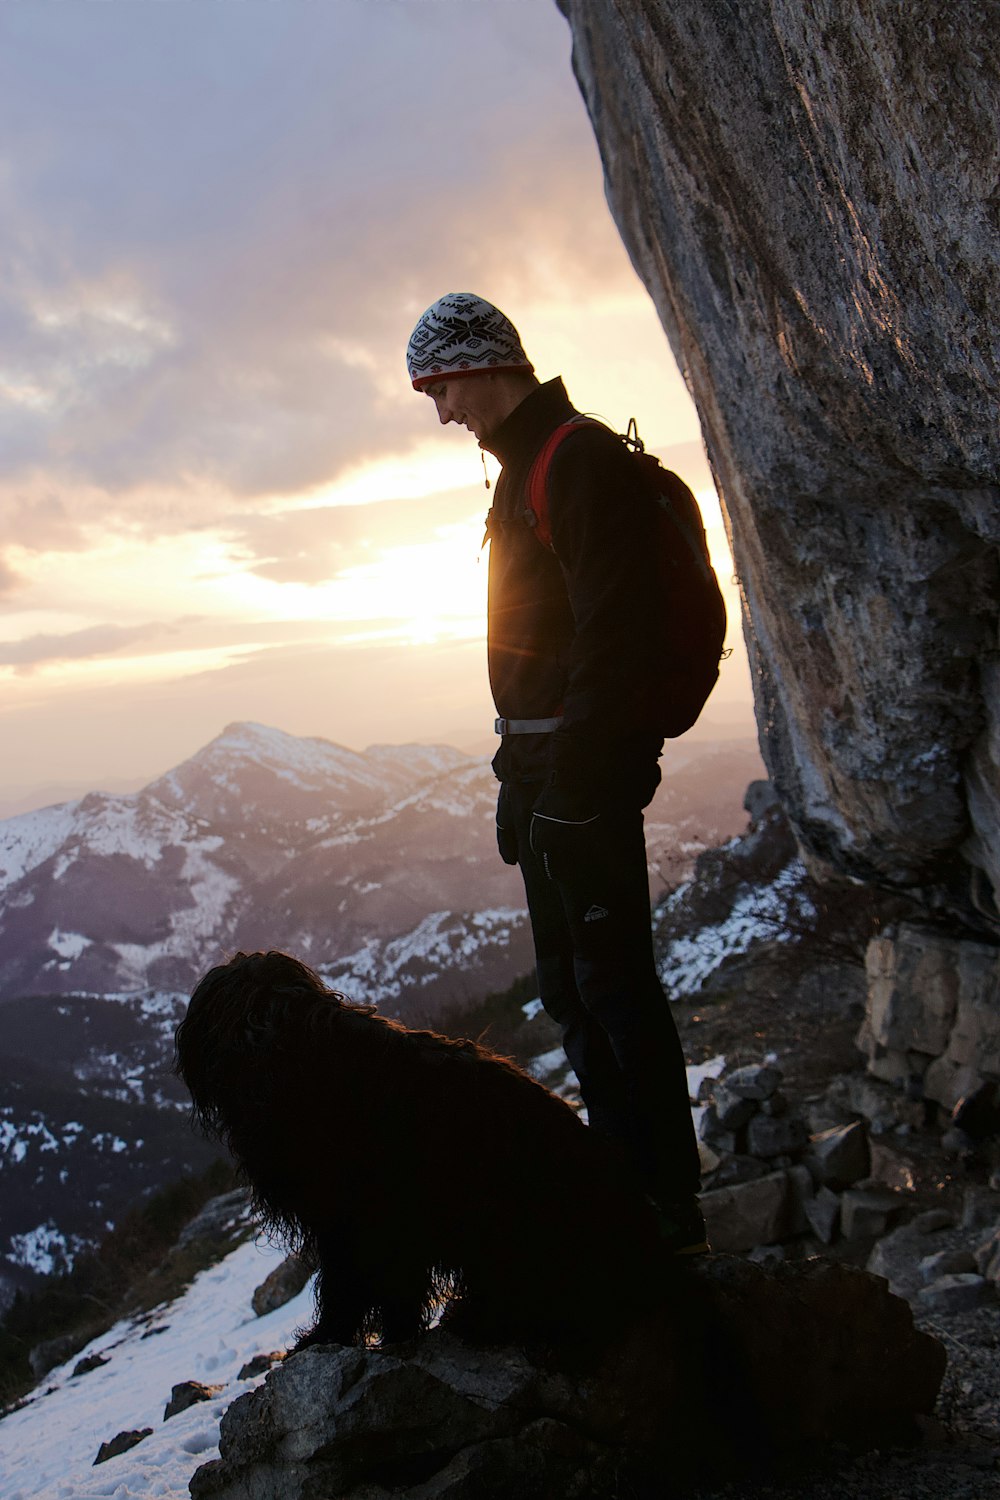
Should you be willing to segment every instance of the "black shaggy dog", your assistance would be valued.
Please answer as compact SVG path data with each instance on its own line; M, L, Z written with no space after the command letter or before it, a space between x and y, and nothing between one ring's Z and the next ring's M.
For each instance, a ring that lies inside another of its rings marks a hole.
M202 978L176 1035L177 1069L191 1092L196 1118L209 1133L226 1142L244 1171L262 1221L319 1264L316 1324L298 1344L403 1340L426 1328L443 1301L446 1325L471 1341L609 1334L642 1308L663 1269L652 1215L622 1160L561 1101L511 1063L473 1043L409 1029L329 991L312 971L284 953L239 954Z

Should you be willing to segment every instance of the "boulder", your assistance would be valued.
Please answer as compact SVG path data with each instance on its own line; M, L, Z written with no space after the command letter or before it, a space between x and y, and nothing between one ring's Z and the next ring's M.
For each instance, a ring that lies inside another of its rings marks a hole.
M720 1188L757 1180L767 1175L772 1169L768 1164L755 1157L743 1154L735 1153L720 1159L707 1184L707 1189L713 1191Z
M912 1052L938 1058L946 1049L958 1006L959 981L955 960L955 942L941 935L903 924L896 935L875 937L869 944L865 954L868 985L865 1025L862 1034L874 1049L888 1049L902 1055Z
M881 1188L850 1188L841 1197L841 1226L844 1237L850 1239L884 1235L887 1230L900 1220L906 1208L905 1200L897 1193Z
M989 1281L977 1273L967 1272L943 1276L919 1291L917 1295L920 1303L926 1311L952 1314L968 1311L994 1298L994 1290Z
M824 1244L829 1245L835 1240L840 1222L840 1200L836 1193L822 1185L812 1198L805 1202L804 1211L808 1224L818 1239Z
M759 1110L767 1116L778 1117L789 1114L791 1106L787 1096L779 1090L759 1103Z
M736 1253L750 1250L759 1245L768 1245L789 1237L799 1231L803 1225L801 1203L796 1192L795 1181L790 1172L782 1170L752 1180L710 1190L701 1194L700 1203L705 1219L710 1243L715 1251Z
M924 1282L929 1284L944 1276L977 1271L976 1261L972 1252L961 1247L950 1250L942 1250L925 1257L919 1262L918 1271Z
M869 1443L900 1439L933 1404L944 1368L944 1352L934 1340L914 1329L909 1308L865 1272L817 1261L758 1267L726 1257L711 1257L682 1273L650 1315L600 1351L568 1350L563 1361L523 1349L472 1349L439 1328L409 1344L382 1349L313 1347L287 1360L229 1408L221 1423L220 1458L199 1468L189 1484L194 1500L310 1500L320 1495L345 1500L375 1500L404 1492L424 1500L545 1500L630 1493L669 1493L697 1472L737 1472L829 1442Z
M198 1240L224 1242L236 1237L246 1229L250 1218L250 1204L249 1195L245 1189L240 1188L218 1196L208 1201L199 1212L183 1229L178 1239L178 1246L184 1247Z
M285 1356L284 1351L278 1350L256 1354L240 1368L237 1378L241 1380L253 1378L265 1373L275 1364L281 1362Z
M914 1190L918 1170L915 1157L882 1140L869 1144L870 1170L871 1183L892 1189L909 1192ZM903 1126L902 1130L907 1131L909 1127Z
M815 1134L810 1139L806 1162L815 1181L825 1187L841 1190L868 1176L871 1164L871 1159L866 1132L860 1121L848 1125L836 1127Z
M766 815L780 811L780 802L773 786L768 780L760 779L749 782L744 796L743 805L750 818L751 828L755 828Z
M867 1271L885 1279L891 1291L896 1295L910 1299L915 1297L922 1284L918 1265L929 1255L936 1253L941 1246L941 1237L954 1226L954 1219L944 1210L929 1210L907 1223L899 1226L878 1240L872 1249L867 1262Z
M742 1066L725 1076L726 1089L746 1100L763 1101L774 1095L783 1080L783 1073L777 1068L767 1064Z
M713 1092L714 1121L722 1132L737 1132L751 1120L756 1111L756 1105L754 1101L729 1088L722 1082L716 1082Z
M740 1145L740 1137L735 1131L724 1129L719 1121L715 1105L711 1103L705 1107L699 1129L700 1140L716 1155L722 1157L731 1156L737 1153Z
M265 1279L254 1291L251 1302L254 1313L258 1316L262 1316L281 1307L298 1295L307 1284L315 1269L295 1254L286 1257Z
M767 1160L779 1157L794 1156L804 1148L809 1138L807 1128L801 1119L792 1115L771 1116L761 1113L754 1117L747 1128L747 1149L749 1154Z
M101 1464L125 1452L138 1445L152 1434L152 1428L122 1430L111 1439L101 1444L97 1455L93 1462L93 1467Z
M165 1421L196 1404L209 1401L223 1389L223 1385L206 1385L198 1381L190 1380L175 1384L172 1388L171 1396L165 1407L163 1419Z

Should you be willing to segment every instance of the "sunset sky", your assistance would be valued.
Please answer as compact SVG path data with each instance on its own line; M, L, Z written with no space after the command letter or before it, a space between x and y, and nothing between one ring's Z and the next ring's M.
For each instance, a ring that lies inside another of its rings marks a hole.
M732 573L693 408L647 295L634 275L604 203L597 149L571 72L569 28L548 0L78 0L0 8L0 814L91 787L136 786L191 754L236 718L352 745L421 739L486 750L493 741L483 648L486 560L479 552L487 497L479 449L464 430L438 428L431 402L410 391L402 355L415 317L445 290L475 290L511 315L542 379L563 373L574 402L622 429L633 414L648 445L684 474L703 502L721 577ZM727 590L735 647L704 727L753 733L735 590Z

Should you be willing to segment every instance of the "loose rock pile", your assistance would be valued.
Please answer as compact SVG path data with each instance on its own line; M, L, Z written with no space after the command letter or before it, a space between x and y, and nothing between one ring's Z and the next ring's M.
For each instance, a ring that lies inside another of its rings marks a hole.
M706 1084L709 1100L701 1124L707 1187L702 1202L714 1249L737 1252L770 1250L780 1256L779 1245L809 1233L826 1246L839 1237L851 1240L883 1233L906 1211L901 1195L872 1180L869 1138L865 1124L858 1119L814 1129L781 1092L782 1072L772 1065L746 1066Z
M888 1278L891 1287L920 1310L960 1310L995 1298L1000 1287L1000 1175L995 1174L989 1187L969 1187L960 1218L941 1208L920 1211L904 1155L898 1149L915 1127L922 1106L866 1078L854 1076L836 1079L826 1093L796 1109L781 1092L782 1072L770 1063L743 1067L704 1084L701 1092L708 1102L700 1125L706 1188L702 1204L714 1250L748 1253L752 1259L781 1259L831 1246Z

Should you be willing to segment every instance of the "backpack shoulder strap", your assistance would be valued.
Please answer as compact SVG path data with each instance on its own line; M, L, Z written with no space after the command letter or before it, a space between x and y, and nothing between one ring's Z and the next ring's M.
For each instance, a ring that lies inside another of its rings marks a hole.
M584 416L577 416L557 426L546 440L532 464L527 483L527 505L525 517L534 529L538 541L548 549L552 550L552 535L549 504L548 485L549 473L554 456L564 440L574 432L585 426L605 428L605 424Z

